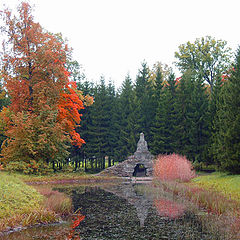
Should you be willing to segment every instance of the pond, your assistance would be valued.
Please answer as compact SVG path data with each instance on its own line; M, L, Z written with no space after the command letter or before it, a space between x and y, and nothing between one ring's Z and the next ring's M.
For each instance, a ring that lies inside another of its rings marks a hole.
M177 199L169 193L161 192L157 192L151 183L125 183L121 184L115 185L84 186L78 185L54 186L59 191L64 192L72 197L73 206L75 211L80 211L83 216L74 226L71 218L61 223L44 226L31 227L20 231L11 233L6 236L0 238L3 240L13 240L17 239L21 240L36 239L75 239L88 240L95 239L99 240L112 239L128 240L151 239L182 239L186 240L201 239L221 239L207 232L202 223L199 216L202 212L197 212L191 205L180 199Z

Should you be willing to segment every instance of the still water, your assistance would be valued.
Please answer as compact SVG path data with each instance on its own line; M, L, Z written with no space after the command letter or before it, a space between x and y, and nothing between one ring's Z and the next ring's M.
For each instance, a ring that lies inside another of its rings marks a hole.
M88 186L75 185L73 186L64 186L54 187L59 191L64 192L72 198L74 210L81 212L81 217L77 223L70 219L62 223L45 226L40 226L28 228L17 232L12 233L0 238L6 240L52 239L69 239L93 240L91 239L103 240L107 239L112 240L138 240L142 239L147 240L151 240L172 239L177 240L220 239L210 234L203 226L199 216L200 214L184 201L180 199L175 199L171 194L162 192L157 192L151 184L142 184L125 183L116 185Z

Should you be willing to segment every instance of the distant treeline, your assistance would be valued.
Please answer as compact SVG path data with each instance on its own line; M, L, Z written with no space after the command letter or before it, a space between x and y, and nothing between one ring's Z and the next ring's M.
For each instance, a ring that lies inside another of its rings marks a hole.
M59 148L65 155L53 148L56 153L49 161L50 156L47 152L42 154L42 161L60 169L69 162L68 151L70 152L70 160L75 168L85 168L85 171L98 171L114 164L114 162L124 161L127 157L135 152L139 134L143 132L148 143L150 152L154 155L176 153L184 155L197 166L206 165L213 165L222 170L240 174L240 48L234 55L225 41L215 39L210 37L197 38L194 43L188 42L179 46L178 50L175 54L176 59L175 63L181 73L181 77L176 77L171 68L159 62L150 68L145 61L141 66L135 79L132 79L128 74L118 90L111 81L106 82L103 76L97 84L87 80L82 72L79 64L75 61L68 60L65 64L70 74L70 79L76 82L78 90L82 91L82 97L89 95L94 98L94 103L80 110L82 114L80 125L76 130L85 142L82 147L66 145L64 141L56 138L55 133L51 135ZM0 107L7 106L11 103L5 88L1 86ZM4 134L4 121L0 122L1 143L6 138ZM48 144L53 144L50 139L44 146L48 150ZM37 148L37 144L33 138L31 144ZM34 158L34 164L39 160ZM33 113L28 109L27 114ZM17 153L11 152L14 157ZM17 128L14 130L21 134Z
M112 165L115 161L123 161L135 151L140 132L144 133L149 146L149 150L155 155L162 154L178 153L184 155L195 164L214 165L220 169L236 173L240 172L240 53L238 49L234 60L230 49L226 48L226 42L209 37L198 39L193 43L189 42L179 46L179 52L174 53L177 59L176 64L181 72L181 77L176 78L171 68L158 62L151 68L143 62L134 81L128 74L118 90L111 81L106 82L103 76L97 84L87 80L77 71L71 76L77 81L78 89L82 91L84 95L88 94L94 97L94 104L82 110L83 115L81 125L77 130L86 143L81 148L71 147L71 159L77 167L82 162L88 163L91 168L98 170L105 168L107 159L108 165ZM79 65L75 62L69 63L69 67L76 70Z

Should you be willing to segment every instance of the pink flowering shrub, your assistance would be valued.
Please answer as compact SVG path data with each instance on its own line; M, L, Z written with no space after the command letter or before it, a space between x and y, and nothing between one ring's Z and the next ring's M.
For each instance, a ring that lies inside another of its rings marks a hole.
M157 179L162 180L170 181L173 180L180 180L186 182L195 177L195 172L190 161L188 161L186 157L176 154L171 154L169 155L159 155L156 159L154 165L154 175Z

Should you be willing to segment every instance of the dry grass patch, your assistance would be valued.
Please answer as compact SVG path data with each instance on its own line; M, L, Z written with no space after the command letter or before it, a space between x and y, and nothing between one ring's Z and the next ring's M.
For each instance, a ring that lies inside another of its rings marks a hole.
M61 215L67 215L71 213L72 213L72 202L71 198L70 198L63 193L53 190L52 191L52 187L47 185L42 185L38 186L34 186L34 187L40 194L44 196L43 205L45 208L55 212Z

